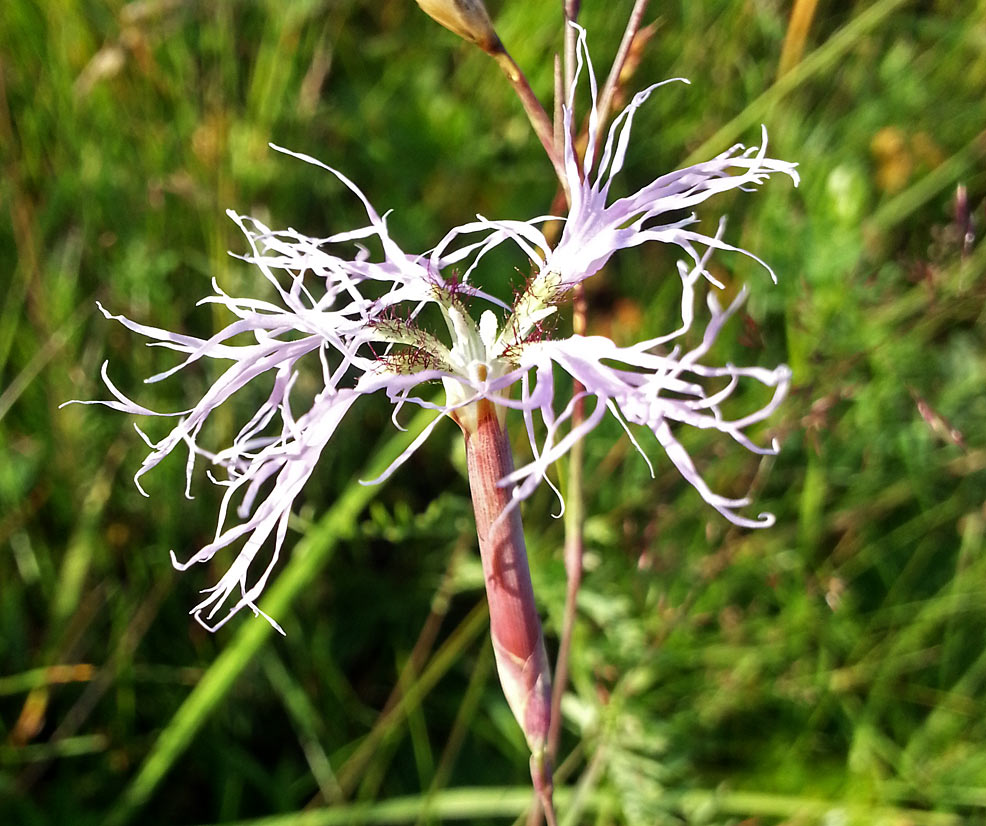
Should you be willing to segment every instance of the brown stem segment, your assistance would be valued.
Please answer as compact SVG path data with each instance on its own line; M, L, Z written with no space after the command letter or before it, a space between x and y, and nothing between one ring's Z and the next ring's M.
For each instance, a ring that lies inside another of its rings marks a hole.
M539 616L536 609L520 512L516 506L504 515L511 502L511 488L498 486L499 481L514 471L509 440L493 403L482 400L476 403L475 417L463 417L469 428L464 427L468 472L490 614L491 637L500 681L510 708L521 726L530 749L532 780L547 811L551 804L551 768L546 749L550 723L551 679Z

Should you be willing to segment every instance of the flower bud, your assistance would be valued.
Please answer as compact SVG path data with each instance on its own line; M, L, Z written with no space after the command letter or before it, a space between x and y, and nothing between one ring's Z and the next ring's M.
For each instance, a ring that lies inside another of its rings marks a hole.
M421 9L441 25L465 39L476 44L489 54L495 54L503 51L503 47L494 29L482 0L416 0Z

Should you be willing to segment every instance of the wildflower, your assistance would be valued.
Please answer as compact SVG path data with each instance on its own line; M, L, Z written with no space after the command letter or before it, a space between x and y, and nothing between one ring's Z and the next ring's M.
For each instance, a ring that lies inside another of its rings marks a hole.
M798 180L794 165L766 157L766 143L748 150L738 146L709 161L664 175L632 194L608 203L610 183L623 166L634 114L660 82L638 93L611 126L597 166L595 156L596 82L580 28L578 74L586 67L593 104L582 178L571 138L566 139L565 158L573 200L559 243L552 249L539 228L551 215L525 221L476 219L451 230L434 249L419 255L405 254L391 236L385 219L348 177L308 156L272 147L330 172L361 201L369 222L363 227L322 238L310 238L294 230L274 231L256 220L228 212L245 235L251 252L243 257L271 284L278 301L229 296L213 281L215 294L199 303L221 303L236 319L209 339L175 333L102 312L159 345L185 355L180 363L146 381L160 382L205 357L231 363L195 406L175 413L158 413L131 400L112 383L105 363L101 375L114 400L96 402L134 415L178 417L179 421L165 438L154 443L140 432L151 449L134 478L142 493L140 478L181 444L188 449L186 496L191 496L192 469L198 456L225 470L226 477L211 480L225 488L214 539L184 562L171 554L179 570L210 559L221 549L245 541L230 569L191 612L213 631L246 606L261 615L257 602L284 542L291 507L345 415L361 396L383 391L398 409L407 402L436 410L436 419L377 481L385 479L412 454L444 417L454 418L469 436L492 409L501 427L508 408L522 412L533 459L498 482L510 495L509 510L533 492L556 460L611 412L634 439L628 425L643 425L653 432L672 463L708 503L737 526L771 525L769 513L750 518L737 512L750 502L718 495L708 487L671 428L674 423L723 432L754 453L775 453L777 445L757 446L744 431L771 414L786 395L789 369L707 365L702 362L722 328L744 299L745 290L723 310L710 290L707 301L711 317L700 345L686 352L666 348L692 328L698 281L719 285L705 266L713 249L742 251L722 241L722 225L713 237L689 228L696 216L661 221L722 191L758 184L777 171ZM681 326L669 333L624 348L601 336L549 337L545 322L569 296L572 286L594 275L617 251L651 240L683 248L691 263L679 262ZM226 448L211 453L197 439L210 413L264 373L272 376L271 392ZM504 242L514 242L535 265L535 273L510 306L471 283L484 254ZM555 392L555 367L577 379L596 403L579 427L565 433L575 400L560 405ZM720 407L743 378L774 389L765 406L730 421ZM322 386L305 412L296 416L291 398L301 358L319 356ZM428 304L438 307L447 328L446 340L416 321ZM441 380L446 391L444 404L414 395L417 387ZM262 547L272 551L259 576L251 572ZM489 305L476 322L466 305L480 301ZM383 253L376 261L363 243L375 239ZM563 114L569 128L574 112L571 99ZM348 244L356 248L348 257L335 252ZM235 501L238 523L227 524ZM237 590L237 601L216 617ZM233 343L246 332L252 343ZM519 399L510 393L515 383L521 386ZM707 381L726 383L708 390Z
M178 417L177 425L158 443L143 435L151 450L134 478L143 493L140 478L181 444L187 448L186 495L190 497L193 467L200 456L226 473L211 480L224 488L214 539L183 562L172 552L173 565L183 570L242 542L231 567L191 611L199 622L214 631L245 607L280 627L256 605L285 541L291 508L344 417L363 395L383 392L393 404L395 421L405 403L433 409L437 416L375 483L389 477L446 417L454 420L464 432L470 483L491 616L491 635L503 691L531 749L532 778L549 809L552 772L546 754L551 679L528 568L518 505L548 478L550 466L610 414L618 420L649 466L651 462L633 436L631 424L649 428L679 472L711 506L736 525L760 527L773 523L772 515L743 516L748 499L723 497L710 489L676 435L673 424L718 430L757 454L775 453L777 445L757 446L744 431L775 411L789 389L789 369L706 364L710 348L746 292L722 309L712 290L721 287L706 267L713 250L741 251L722 240L724 224L711 236L695 230L696 216L680 214L719 192L753 187L778 171L797 181L795 166L766 156L766 134L759 148L737 146L711 160L660 177L631 195L610 201L609 187L623 165L635 112L660 83L637 94L612 125L596 163L596 85L583 30L579 28L577 77L586 70L592 101L588 146L580 170L571 136L575 92L565 108L564 185L573 198L568 216L494 221L481 217L450 230L431 251L407 255L391 236L386 220L346 175L306 155L272 147L331 173L362 202L367 225L323 238L310 238L294 230L274 231L256 220L228 212L246 237L250 252L242 257L266 279L277 300L229 296L214 282L215 294L202 301L225 306L235 320L208 339L174 333L102 312L159 345L184 355L176 366L147 380L158 382L206 357L230 363L197 404L187 410L161 415L131 400L112 383L105 363L101 375L114 399L96 402L130 414ZM677 245L688 258L677 266L681 285L680 324L670 332L626 347L599 336L553 336L550 320L580 282L595 275L617 251L650 241ZM198 441L209 414L264 374L269 377L270 393L225 449L213 453ZM485 292L473 279L487 252L506 243L516 246L533 265L533 274L510 305ZM736 419L727 418L721 406L744 379L773 390L766 404ZM321 386L304 412L296 414L299 361L319 357ZM520 411L532 458L515 469L506 427L509 410ZM696 299L701 282L708 282L708 320L701 342L689 350L678 344L697 320ZM555 390L557 372L567 372L583 390L563 402ZM553 250L540 227L548 220L565 221L560 240ZM445 325L440 334L421 322L426 307L436 308ZM421 389L441 382L445 400L424 399ZM580 399L591 403L584 419L572 418Z

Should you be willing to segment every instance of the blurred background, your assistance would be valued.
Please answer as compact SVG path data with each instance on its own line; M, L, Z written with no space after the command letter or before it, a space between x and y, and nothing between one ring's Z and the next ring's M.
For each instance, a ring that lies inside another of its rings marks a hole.
M459 434L443 425L398 475L378 488L354 484L395 449L387 404L369 400L335 440L302 497L268 603L288 636L245 614L211 636L186 614L224 563L175 574L167 551L186 556L212 537L219 492L198 469L190 502L178 455L145 477L148 499L130 481L146 451L128 417L99 407L58 407L67 399L106 398L98 367L106 359L118 387L155 410L186 408L216 374L208 364L159 385L141 381L174 361L98 313L94 303L151 325L203 335L227 322L221 311L195 304L215 279L231 295L255 294L260 276L226 253L246 250L226 208L320 237L363 224L359 203L330 176L267 148L271 140L342 169L368 194L405 250L422 251L473 215L525 219L547 211L555 191L550 168L509 88L488 57L434 24L410 1L5 0L0 18L0 823L20 824L403 823L523 823L530 798L526 747L495 679ZM707 229L728 212L727 241L757 252L778 272L779 284L741 255L719 254L713 267L730 292L747 283L752 295L717 347L719 362L792 366L796 385L780 413L754 435L781 441L781 454L766 463L711 434L681 434L712 487L777 514L772 530L737 531L706 506L655 449L656 480L612 420L587 441L587 569L579 604L558 782L562 823L953 824L986 822L986 509L986 205L986 4L980 2L651 2L652 27L627 90L677 75L693 81L660 89L639 112L621 186L628 191L689 160L706 159L769 128L771 156L800 162L801 188L777 177L755 193L715 198L700 211ZM621 256L590 287L590 330L627 342L669 330L677 308L676 251L653 245ZM550 107L553 54L561 47L560 3L490 2L500 36ZM542 491L524 506L531 562L550 652L556 649L564 600L563 531L552 495ZM600 77L607 73L632 4L584 0L581 18ZM243 411L221 409L212 428L218 444L238 427ZM509 298L510 267L494 285Z

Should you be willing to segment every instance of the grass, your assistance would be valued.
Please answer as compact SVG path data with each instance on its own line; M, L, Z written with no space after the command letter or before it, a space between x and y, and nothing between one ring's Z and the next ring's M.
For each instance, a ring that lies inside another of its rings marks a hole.
M384 487L354 486L415 431L394 432L385 406L366 405L321 466L298 509L290 551L263 604L288 631L284 639L248 617L210 637L185 614L216 571L172 572L167 551L191 552L213 531L216 493L198 477L193 501L182 499L183 462L169 462L148 477L149 500L130 484L143 446L121 415L61 402L101 396L98 366L109 358L114 381L152 407L180 409L210 378L203 374L141 388L140 381L170 362L95 312L95 300L132 319L202 333L221 320L195 303L215 276L226 291L249 291L255 276L225 253L242 249L226 207L319 235L355 225L359 206L331 180L267 149L268 140L315 155L360 183L407 249L423 249L471 215L526 217L548 209L551 174L516 102L485 56L458 43L404 0L213 4L12 1L0 21L0 698L0 821L15 823L522 823L529 803L526 748L492 675L474 533L456 433L443 429ZM809 27L789 31L787 7L724 1L650 8L657 26L630 87L681 74L693 82L659 91L638 114L625 173L628 184L770 130L772 155L800 162L801 188L777 180L755 195L712 203L704 219L729 211L728 240L757 251L780 274L777 287L739 256L719 256L717 275L753 293L724 357L744 364L789 362L797 386L768 431L784 449L766 466L710 437L688 442L717 490L756 490L757 505L778 515L774 529L752 533L729 529L661 461L654 481L615 425L600 428L586 446L587 571L580 597L558 779L560 821L568 823L952 824L986 822L986 555L986 335L986 171L986 35L982 3L802 3ZM673 308L670 252L648 248L621 258L590 292L590 328L620 337L663 330ZM501 37L546 100L560 32L556 4L490 4ZM524 509L536 588L553 650L564 604L562 528L544 491ZM626 10L588 1L581 12L600 74L618 45ZM957 185L966 186L978 237L965 249L953 208ZM214 434L235 426L231 410Z

